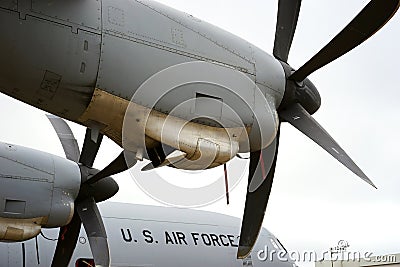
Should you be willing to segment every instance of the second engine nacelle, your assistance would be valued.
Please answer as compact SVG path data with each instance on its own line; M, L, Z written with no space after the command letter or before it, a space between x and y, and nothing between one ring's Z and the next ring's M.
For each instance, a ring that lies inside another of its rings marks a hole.
M0 241L21 241L29 239L40 233L41 227L50 228L63 226L69 223L72 218L74 211L74 202L79 192L81 181L81 175L79 167L76 163L54 155L20 146L0 142Z

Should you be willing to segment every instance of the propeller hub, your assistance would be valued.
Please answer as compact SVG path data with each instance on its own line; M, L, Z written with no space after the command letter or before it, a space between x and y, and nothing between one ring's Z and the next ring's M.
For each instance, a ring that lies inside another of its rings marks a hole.
M320 108L321 104L321 98L319 93L317 89L311 81L307 78L303 81L302 86L297 86L296 90L295 91L296 100L310 113L308 114L313 114Z
M286 84L284 96L280 105L277 111L283 110L291 106L296 103L299 103L309 114L313 114L320 108L321 104L321 98L319 93L317 89L313 83L307 78L300 82L290 79L290 77L295 70L286 63L281 61L281 65L282 65L285 71L286 79Z
M80 164L81 178L81 188L77 200L85 199L89 197L93 197L96 203L104 201L114 196L119 190L119 186L113 178L109 176L105 177L98 181L92 184L89 182L92 177L100 171L94 168L88 167L84 165Z

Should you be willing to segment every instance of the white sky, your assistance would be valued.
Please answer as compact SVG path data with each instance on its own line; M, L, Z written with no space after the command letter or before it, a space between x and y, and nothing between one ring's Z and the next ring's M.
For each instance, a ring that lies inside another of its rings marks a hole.
M398 69L400 54L400 16L398 13L382 30L361 46L333 63L311 75L310 78L319 90L322 98L322 107L314 116L342 146L378 187L378 191L364 183L311 141L289 125L282 125L279 156L273 189L263 225L274 233L289 250L302 251L306 250L325 251L342 239L349 241L351 251L367 251L379 254L400 252L400 231L398 225L400 214L400 181L398 173L400 144L399 136L400 92L400 77ZM276 19L277 1L204 0L200 1L176 0L161 0L165 4L189 13L238 35L268 52L272 52ZM289 60L293 67L298 68L321 48L353 18L368 1L362 0L347 1L343 0L331 1L304 0L300 17ZM0 140L30 147L63 156L62 148L43 112L0 94L1 122ZM134 203L161 205L141 192L128 173L115 176L122 189L113 200ZM231 204L227 207L224 199L202 209L210 210L241 217L243 210L247 177L231 193ZM106 138L94 166L101 169L119 154L120 149ZM84 136L84 128L75 124L70 124L81 146Z

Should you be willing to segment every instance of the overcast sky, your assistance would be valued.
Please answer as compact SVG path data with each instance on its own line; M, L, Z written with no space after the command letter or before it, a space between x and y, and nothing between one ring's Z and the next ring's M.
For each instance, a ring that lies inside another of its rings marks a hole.
M341 165L315 144L289 125L282 124L280 148L274 184L264 222L264 226L274 233L289 250L302 251L306 250L325 251L342 239L347 240L352 251L367 251L379 254L400 252L400 232L399 228L400 198L399 159L400 143L399 136L400 94L399 53L400 41L400 16L398 13L385 27L363 45L310 76L322 96L322 107L314 116L341 145L377 186L378 190L372 188ZM238 35L268 52L272 52L276 19L277 1L209 0L196 1L180 0L162 0L165 4L189 13ZM295 37L288 62L297 69L337 34L368 2L364 0L341 1L330 1L304 0ZM43 112L0 94L0 119L1 125L0 140L34 148L63 156L63 150ZM113 200L134 203L161 205L141 191L128 173L115 176L122 189ZM202 209L215 211L241 217L244 205L246 178L231 192L231 204L227 207L224 199ZM101 169L119 154L120 148L105 138L94 166ZM69 123L81 146L84 136L84 127Z

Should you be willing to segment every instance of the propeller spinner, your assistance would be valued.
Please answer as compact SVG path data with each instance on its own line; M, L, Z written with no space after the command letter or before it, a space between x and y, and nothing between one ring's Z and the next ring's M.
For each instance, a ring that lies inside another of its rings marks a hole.
M307 77L312 73L345 54L365 41L386 24L397 11L400 5L400 0L373 0L330 42L319 52L300 68L294 71L287 62L290 49L296 27L301 5L301 0L279 0L278 15L273 55L281 62L286 74L286 85L284 97L278 109L278 114L281 121L289 123L311 139L354 173L369 184L376 188L372 182L328 133L311 115L317 111L321 104L321 99L317 89ZM261 227L272 186L277 158L279 139L279 131L276 140L272 144L274 153L267 153L271 150L271 146L258 152L252 152L250 157L249 182L237 256L239 258L247 257L254 245ZM249 190L253 180L263 180L256 190Z

